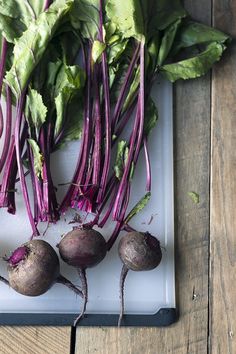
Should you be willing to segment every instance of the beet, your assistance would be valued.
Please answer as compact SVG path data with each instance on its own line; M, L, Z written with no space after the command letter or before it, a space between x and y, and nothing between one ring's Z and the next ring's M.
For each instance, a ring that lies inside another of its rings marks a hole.
M58 246L60 255L65 262L71 266L76 267L81 281L82 287L82 291L84 299L83 307L81 312L79 316L75 319L74 327L84 315L86 309L88 298L88 288L86 274L86 269L97 265L103 260L105 256L107 251L107 247L106 242L102 235L97 231L96 231L91 228L77 228L70 232L65 235L60 242Z
M148 233L144 233L133 231L128 233L121 239L118 247L119 255L123 263L120 279L120 295L121 307L118 325L120 327L124 312L124 284L129 270L138 271L146 271L154 269L160 264L162 258L162 254L159 240L154 237Z
M46 292L56 280L59 275L59 260L53 248L46 242L42 240L33 240L26 243L21 247L14 251L8 262L8 273L10 286L19 293L29 296L37 296Z
M68 233L63 237L58 246L59 248L60 255L65 262L70 265L75 267L84 269L96 266L98 264L104 259L107 250L106 246L106 242L102 235L99 232L92 229L75 229Z
M151 270L157 267L161 261L162 255L160 244L159 240L154 237L148 233L142 233L135 231L128 233L120 240L119 247L119 255L122 261L127 268L134 271L144 271Z
M55 282L60 283L66 286L72 290L78 295L83 296L82 292L77 288L68 280L60 274L60 270L59 259L55 251L50 244L42 240L31 240L16 249L6 261L8 262L8 270L9 282L1 276L0 279L3 282L10 285L14 290L23 295L30 296L38 296L44 294Z

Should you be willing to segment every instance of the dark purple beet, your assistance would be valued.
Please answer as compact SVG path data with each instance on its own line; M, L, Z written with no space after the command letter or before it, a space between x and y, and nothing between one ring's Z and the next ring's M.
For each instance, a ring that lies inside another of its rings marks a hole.
M9 282L11 287L18 292L24 295L31 296L37 296L46 292L53 284L59 276L59 260L57 254L50 244L42 240L33 240L26 243L14 251L8 261L8 268Z
M60 242L58 246L60 255L64 261L68 264L77 268L79 276L81 281L84 300L83 306L80 314L74 322L74 327L84 315L86 309L88 298L88 286L86 276L86 268L94 267L98 264L103 260L105 256L107 251L107 247L106 242L102 235L97 231L90 228L84 228L82 229L75 229L64 236Z
M148 233L143 233L135 231L128 233L120 240L119 247L119 255L122 261L127 268L134 271L144 271L151 270L157 267L161 261L162 255L160 243L156 238L152 236Z
M123 263L123 265L120 277L120 314L118 324L120 327L124 312L124 284L129 270L138 271L146 271L151 270L157 267L160 263L162 258L162 254L159 240L158 240L149 233L144 233L133 231L126 234L120 241L118 248L120 257Z
M60 254L63 260L68 264L75 267L79 268L84 269L95 266L103 260L106 254L107 249L106 246L106 242L102 235L99 232L92 229L75 229L68 233L63 237L58 246Z
M60 274L59 259L56 252L50 244L42 240L32 240L17 248L7 260L8 264L9 285L16 291L21 294L28 296L37 296L46 292L55 282L63 284L80 296L83 296L81 290L76 287L67 279ZM0 281L8 284L8 281L2 277L0 277Z

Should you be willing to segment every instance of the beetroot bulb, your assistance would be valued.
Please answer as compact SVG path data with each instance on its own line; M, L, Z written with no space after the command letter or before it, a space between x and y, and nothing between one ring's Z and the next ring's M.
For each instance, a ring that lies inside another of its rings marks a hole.
M9 282L1 276L0 280L10 285L10 287L19 293L26 296L38 296L43 294L49 290L54 283L60 283L66 286L72 290L78 295L83 296L81 290L76 287L68 280L60 274L60 270L59 259L53 247L48 243L42 240L36 240L36 239L25 243L14 251L8 259L4 259L8 262L8 272Z
M100 263L106 255L107 249L106 242L102 235L97 231L96 231L91 228L77 228L72 231L68 233L63 237L58 246L60 255L63 260L69 265L77 268L82 285L82 289L84 300L83 308L80 314L77 318L74 323L75 326L85 313L88 300L88 288L86 274L86 269L93 267Z
M128 233L120 240L118 248L120 258L123 264L120 279L120 288L121 310L118 325L120 327L124 312L124 286L125 280L129 270L138 271L146 271L155 269L160 263L162 258L161 246L159 240L148 233L144 233L133 231Z

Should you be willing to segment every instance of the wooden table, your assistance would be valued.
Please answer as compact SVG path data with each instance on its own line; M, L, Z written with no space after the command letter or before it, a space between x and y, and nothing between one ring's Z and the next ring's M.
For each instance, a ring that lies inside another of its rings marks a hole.
M75 354L163 354L167 353L184 354L201 354L209 352L213 354L236 354L236 181L236 48L234 40L222 61L216 65L212 73L203 78L189 82L178 83L175 88L175 151L175 203L177 298L180 315L179 322L168 328L135 329L99 328L78 328L75 339L71 332L71 328L35 327L1 327L0 332L0 354L68 354L74 352L73 346L76 342ZM186 7L195 19L215 26L236 37L236 0L198 0L185 0ZM197 206L192 202L187 193L191 190L198 192L200 196L200 202Z

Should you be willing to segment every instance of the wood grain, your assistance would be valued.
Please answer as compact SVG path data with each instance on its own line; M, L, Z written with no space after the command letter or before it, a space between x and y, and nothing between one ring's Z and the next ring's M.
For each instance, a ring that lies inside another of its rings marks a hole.
M176 258L177 289L178 305L180 312L180 321L174 326L164 329L153 328L149 329L142 328L138 329L132 328L128 329L104 328L77 328L76 354L106 354L110 353L119 354L162 354L169 353L182 354L186 353L193 354L207 354L208 330L208 269L209 235L209 185L210 151L210 75L205 78L189 82L179 83L176 88L175 131L175 184ZM209 23L211 19L211 1L186 1L186 6L196 19ZM200 204L195 205L188 196L188 191L194 191L200 194Z
M0 353L3 354L69 354L70 350L70 327L13 327L0 327Z
M211 332L210 349L210 353L236 353L236 308L235 304L236 294L236 239L235 235L236 225L236 69L236 44L233 42L230 49L226 54L223 62L215 67L213 74L212 89L212 161L211 184L211 221L210 225L211 233L211 252L210 257L211 261L210 282L210 334ZM215 0L213 17L215 26L231 34L235 39L236 31L236 0L226 1Z

